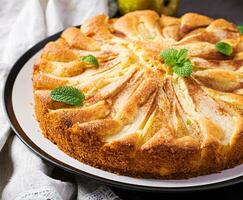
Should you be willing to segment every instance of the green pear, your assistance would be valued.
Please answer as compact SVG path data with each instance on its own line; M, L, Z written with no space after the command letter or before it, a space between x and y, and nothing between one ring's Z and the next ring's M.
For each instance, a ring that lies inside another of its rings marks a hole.
M156 11L160 14L162 14L172 16L176 15L177 12L179 7L180 1L181 0L152 0L150 5L151 9L155 10Z
M121 14L125 14L129 12L131 12L137 10L142 10L149 9L149 8L151 1L149 0L118 0L119 9Z
M171 15L171 16L176 14L179 7L180 0L118 0L118 3L120 11L121 14L125 14L136 10L140 10L151 9L156 11L160 14Z

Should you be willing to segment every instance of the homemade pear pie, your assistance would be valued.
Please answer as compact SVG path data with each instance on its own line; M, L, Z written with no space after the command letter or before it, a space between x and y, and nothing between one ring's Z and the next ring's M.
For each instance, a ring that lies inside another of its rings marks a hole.
M104 15L98 15L84 22L80 28L72 27L66 29L59 39L46 45L39 60L35 63L33 75L33 86L35 101L35 110L36 116L44 135L66 153L84 163L109 171L125 175L148 178L186 178L216 172L243 163L243 37L241 28L223 19L214 19L195 13L188 13L179 18L160 16L155 12L149 11L136 11L116 19L110 19ZM78 89L85 98L78 106L51 99L51 92L63 86ZM189 66L188 70L184 69Z

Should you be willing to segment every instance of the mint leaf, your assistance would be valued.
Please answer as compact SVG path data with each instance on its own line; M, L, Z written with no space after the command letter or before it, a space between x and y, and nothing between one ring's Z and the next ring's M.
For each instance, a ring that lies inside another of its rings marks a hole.
M177 63L181 63L186 61L187 59L188 54L188 50L186 49L182 49L177 53L176 57L177 59Z
M182 77L187 77L191 75L192 71L192 63L188 60L181 65L177 65L172 68L174 72L178 75Z
M221 42L217 42L219 43L216 43L215 47L217 50L218 51L223 54L229 56L232 54L233 50L231 46L232 45L227 44L229 43Z
M169 66L173 66L177 64L177 58L176 60L178 52L177 50L172 48L167 48L169 49L166 49L160 53L160 57L163 59L164 59L165 64Z
M160 53L160 57L163 59L165 64L173 69L173 70L178 76L185 77L190 76L192 72L192 64L190 60L188 58L188 50L186 49L177 50L172 48L167 48L169 49L166 49Z
M99 63L97 58L95 56L91 55L88 55L81 58L82 63L83 62L85 62L93 65L97 67L99 67Z
M172 48L167 48L169 49L166 49L160 53L160 57L164 59L164 60L170 58L175 58L178 52L177 50Z
M73 105L77 106L82 105L83 102L85 98L84 94L82 92L75 88L70 86L60 86L51 91L51 95L50 95L52 100L65 103L71 105Z
M238 25L237 27L240 33L243 34L243 25Z

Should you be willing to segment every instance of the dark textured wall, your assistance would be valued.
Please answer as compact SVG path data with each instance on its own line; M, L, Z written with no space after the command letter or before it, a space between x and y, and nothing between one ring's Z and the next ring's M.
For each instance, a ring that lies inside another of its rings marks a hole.
M180 9L178 14L179 16L187 12L197 12L203 14L208 15L215 18L224 18L238 24L243 24L243 0L181 0L181 4Z

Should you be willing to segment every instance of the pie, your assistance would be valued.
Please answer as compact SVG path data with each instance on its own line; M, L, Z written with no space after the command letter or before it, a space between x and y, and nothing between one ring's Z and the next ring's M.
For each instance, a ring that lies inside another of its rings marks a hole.
M147 10L131 12L119 18L111 19L105 15L99 15L85 21L80 28L74 27L67 28L56 41L49 42L44 48L41 56L35 63L33 73L33 87L36 117L40 125L43 135L68 155L88 165L119 174L137 177L150 178L173 179L187 178L217 172L243 163L243 36L235 25L223 19L215 19L195 13L188 13L179 18L167 16L160 16L154 11ZM169 48L188 50L188 57L193 65L193 70L190 76L182 77L170 71L168 67L160 56L160 52ZM50 96L51 91L60 86L73 86L85 94L83 105L74 106L52 100ZM215 48L217 42L225 42L232 47L233 51L232 55L224 55ZM99 60L99 67L95 67L87 62L83 62L81 58L88 55L94 55Z

